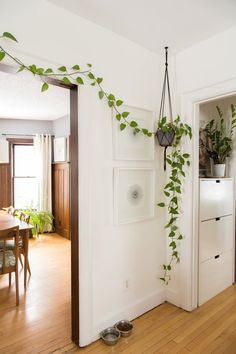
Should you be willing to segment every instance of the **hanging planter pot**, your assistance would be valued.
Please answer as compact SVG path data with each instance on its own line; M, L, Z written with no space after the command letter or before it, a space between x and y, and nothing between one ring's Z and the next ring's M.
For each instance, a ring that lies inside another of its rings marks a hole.
M173 130L166 132L159 128L156 133L156 136L158 140L160 146L164 147L168 147L171 146L174 140L175 135L175 131Z
M166 170L166 153L167 147L172 146L174 140L175 134L174 128L173 130L172 128L173 118L172 113L172 109L170 91L169 83L168 66L168 47L165 47L165 55L166 59L165 64L165 72L163 85L161 101L160 108L158 124L158 128L156 134L157 139L159 143L159 145L165 148L164 153L164 170ZM169 116L170 118L168 123L166 117L164 117L165 99L166 91L168 96L169 112Z

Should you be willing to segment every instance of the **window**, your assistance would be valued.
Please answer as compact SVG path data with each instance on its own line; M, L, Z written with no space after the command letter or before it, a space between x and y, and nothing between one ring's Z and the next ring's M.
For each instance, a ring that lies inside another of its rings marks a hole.
M35 157L34 145L30 145L14 144L13 147L13 185L14 205L16 209L20 209L37 208L38 194L38 187L36 175L36 171L37 165Z

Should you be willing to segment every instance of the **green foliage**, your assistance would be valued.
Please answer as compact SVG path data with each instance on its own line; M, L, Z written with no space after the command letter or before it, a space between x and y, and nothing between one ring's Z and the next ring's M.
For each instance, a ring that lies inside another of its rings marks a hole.
M28 215L30 215L30 224L34 226L33 233L36 237L37 236L45 231L49 225L52 226L53 220L54 219L52 213L48 211L35 211L28 209L30 210L23 211Z
M19 217L20 217L21 212L23 212L28 215L30 215L30 224L35 227L32 230L33 235L37 237L38 237L38 235L46 231L48 226L52 226L54 217L53 216L51 212L47 211L36 211L32 209L28 209L26 210L18 210L16 216Z
M219 107L220 106L216 106L217 111L219 116L219 121L217 122L214 118L206 125L205 129L207 136L210 140L210 146L206 148L208 154L213 160L215 164L219 164L219 163L223 164L226 162L226 158L231 156L232 151L233 147L233 132L236 125L236 115L235 106L231 103L231 119L229 122L228 130L226 127L226 124L223 113Z
M182 179L186 176L185 170L190 164L190 154L181 151L180 146L184 137L192 138L192 130L190 126L181 122L179 115L173 122L167 122L166 117L162 117L157 127L165 132L175 131L175 136L174 141L171 147L170 146L171 151L167 156L167 163L170 169L170 173L166 184L164 187L163 193L166 198L166 203L162 202L157 205L160 207L166 207L168 214L168 220L165 226L167 230L168 236L170 239L169 247L171 251L169 262L163 265L164 274L160 279L167 285L171 278L170 273L173 262L179 262L180 257L178 249L178 241L182 240L183 236L180 231L178 224L179 217L181 213L179 205L180 203L180 197L182 193Z
M47 90L48 90L49 86L46 82L44 82L41 88L41 92L43 92Z

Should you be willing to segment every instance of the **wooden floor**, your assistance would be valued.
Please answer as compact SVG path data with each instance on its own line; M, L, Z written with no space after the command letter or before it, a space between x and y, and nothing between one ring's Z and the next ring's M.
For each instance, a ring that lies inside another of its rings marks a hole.
M8 276L0 276L0 354L52 353L56 354L75 353L85 354L89 353L102 354L136 354L169 353L176 354L199 353L206 354L215 353L236 354L236 286L232 286L193 312L189 313L174 306L166 303L147 313L134 321L134 333L128 338L121 338L118 344L113 347L108 347L99 340L85 348L78 349L70 340L70 242L55 234L48 236L41 236L39 240L31 241L30 248L30 259L32 274L26 293L23 288L23 274L21 274L20 289L20 308L15 308L14 280L10 291L8 287Z
M139 354L143 353L148 354L158 353L180 354L197 353L206 354L215 353L236 354L236 286L232 286L202 306L191 313L187 312L167 303L160 306L142 316L134 321L134 332L130 337L121 339L114 347L109 347L104 344L100 340L83 349L79 349L68 345L55 353L78 353L85 354L89 353L104 354Z
M17 309L15 305L15 288L14 275L11 288L8 287L8 275L0 276L0 353L15 354L22 353L49 353L71 342L70 335L70 241L55 234L40 236L39 240L30 240L29 256L32 275L27 286L27 291L24 291L23 280L23 271L20 272L20 305Z

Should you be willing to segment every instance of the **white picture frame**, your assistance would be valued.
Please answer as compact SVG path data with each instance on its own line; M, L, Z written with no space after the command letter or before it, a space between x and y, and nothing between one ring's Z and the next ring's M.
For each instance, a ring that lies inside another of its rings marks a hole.
M55 138L54 139L54 162L65 162L67 159L67 138L65 137L57 137Z
M155 215L155 171L150 168L114 168L114 223L118 225L141 221L153 218Z
M113 158L116 160L130 160L149 161L154 160L154 135L148 137L139 133L135 135L134 130L128 127L121 132L120 127L115 117L116 113L113 109ZM130 112L130 113L127 119L136 121L141 128L145 128L150 131L154 131L154 112L143 109L129 106L122 106L122 111L126 111Z

